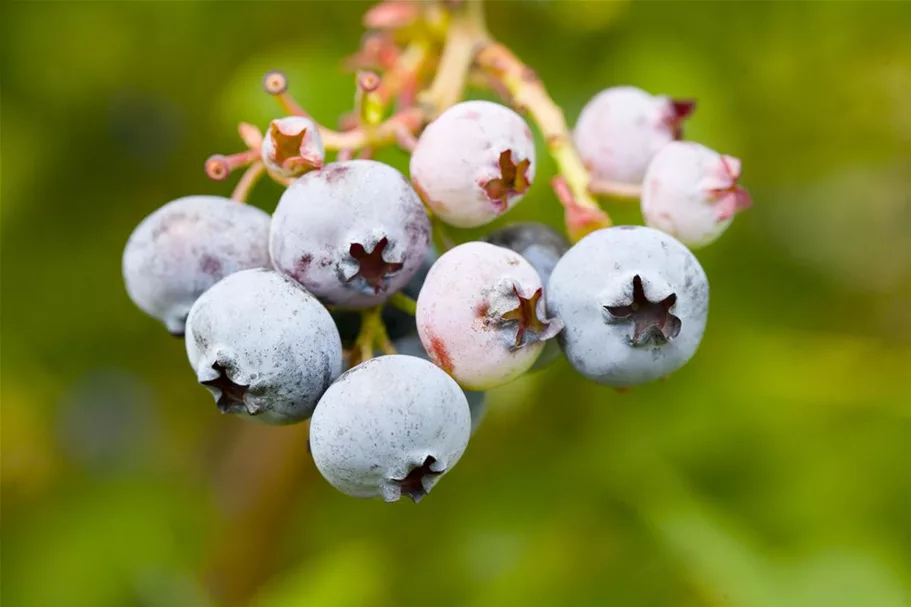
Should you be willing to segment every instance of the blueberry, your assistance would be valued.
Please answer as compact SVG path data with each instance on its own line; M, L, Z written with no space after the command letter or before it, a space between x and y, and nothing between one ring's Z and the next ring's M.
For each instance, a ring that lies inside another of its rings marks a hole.
M512 250L525 257L539 274L542 284L546 285L557 262L570 247L568 240L559 232L547 225L536 222L526 222L511 225L492 232L484 238L486 242ZM535 371L550 365L560 356L561 351L557 340L547 340L542 352L530 370Z
M546 317L543 288L537 272L523 257L507 249L482 242L470 242L458 246L443 254L431 269L418 298L416 320L421 341L433 361L458 381L462 387L474 390L485 390L509 382L528 370L539 356L545 341L556 335L562 327L561 321Z
M585 377L607 385L622 387L648 382L666 376L684 365L696 352L705 328L708 308L709 288L706 275L695 257L683 244L663 232L641 226L619 226L596 231L584 238L566 253L555 268L548 285L548 311L564 322L561 344L571 365Z
M198 381L212 392L221 411L250 417L269 424L295 423L310 416L318 400L341 371L342 349L338 332L328 311L310 294L296 282L271 270L258 269L239 272L223 279L203 294L194 305L187 320L186 348L190 363L197 375Z
M122 268L127 292L134 303L149 315L162 321L171 333L181 337L184 333L186 317L192 305L203 292L222 278L240 270L269 266L268 245L270 216L259 209L224 198L212 196L190 196L175 200L158 209L143 220L131 234L123 253Z
M290 116L271 121L261 145L261 158L270 172L281 177L297 177L310 170L322 167L325 156L325 149L316 123L309 118L300 116Z
M463 390L466 397L471 414L471 426L472 434L477 429L486 414L487 408L487 392L479 391ZM417 334L406 336L395 341L394 345L398 354L412 356L430 360L429 356L423 346ZM546 343L556 343L555 340L550 340Z
M325 479L342 492L357 497L381 497L386 501L397 501L404 494L417 503L456 464L467 446L470 434L471 417L465 396L454 381L431 362L410 356L392 355L371 359L344 373L326 392L319 402L310 424L310 445L315 464Z
M663 148L652 161L644 178L641 206L644 219L648 225L671 234L690 247L704 246L714 241L728 228L737 212L751 205L750 195L737 182L741 172L740 159L718 153L700 144L688 142L672 142Z
M582 159L595 179L637 184L641 182L649 163L657 152L666 144L682 136L682 122L696 109L693 101L676 101L664 96L654 96L640 89L630 86L618 86L601 91L588 102L581 112L573 133L574 141Z
M273 217L270 239L270 255L276 268L299 282L320 299L330 304L348 307L366 307L379 304L405 286L421 265L429 245L430 226L427 214L419 198L403 175L390 166L371 160L353 160L331 163L296 180L283 194Z
M535 173L535 147L530 128L519 115L505 106L485 101L466 101L452 106L428 125L419 138L410 160L410 177L434 214L446 223L459 227L476 227L488 223L517 204L533 182Z

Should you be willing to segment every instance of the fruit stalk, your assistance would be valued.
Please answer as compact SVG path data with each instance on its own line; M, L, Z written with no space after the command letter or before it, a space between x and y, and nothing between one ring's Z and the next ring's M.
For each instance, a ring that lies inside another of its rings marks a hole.
M265 165L260 161L256 161L245 171L236 185L231 195L231 199L242 203L246 202L251 191L256 184L265 172Z
M589 184L588 190L591 194L596 195L609 196L617 198L638 199L642 196L642 187L638 184L599 180L593 179Z
M453 9L449 28L437 71L437 75L428 90L419 97L422 103L428 106L432 118L461 99L468 80L468 75L478 47L487 37L483 13L482 0L467 0L463 5Z

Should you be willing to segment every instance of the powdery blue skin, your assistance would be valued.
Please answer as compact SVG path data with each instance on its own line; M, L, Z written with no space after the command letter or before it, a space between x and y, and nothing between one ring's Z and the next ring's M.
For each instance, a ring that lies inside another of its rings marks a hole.
M429 219L420 199L404 176L392 167L372 160L353 160L328 164L323 169L308 173L297 180L285 191L273 216L270 238L270 255L276 269L300 282L312 293L329 304L350 307L367 307L379 304L406 285L420 266L429 247L430 227ZM373 252L383 238L387 241L381 255L383 262L402 264L400 269L387 273L376 292L358 273L361 264L350 253L352 244L358 243L368 252Z
M339 334L329 313L317 300L296 282L271 270L258 269L236 273L219 282L199 298L192 308L187 321L186 346L188 357L200 383L218 379L221 373L212 367L217 364L224 368L228 378L236 384L248 386L242 405L231 406L229 412L271 424L293 423L308 418L319 399L341 371L342 349ZM207 386L218 401L222 394L220 389Z
M463 390L467 400L471 415L471 429L472 435L477 429L487 412L487 397L486 392L480 391ZM394 346L398 354L418 357L430 361L429 356L421 343L417 334L413 334L394 341ZM556 343L556 340L549 340L548 343Z
M500 154L508 151L514 165L526 160L530 162L525 173L529 186L535 179L535 147L531 131L525 121L514 111L502 105L486 101L473 100L459 103L451 107L429 124L419 138L410 160L410 177L435 215L448 224L464 228L481 226L490 222L513 207L522 199L524 192L509 193L503 201L492 201L485 189L485 184L502 176Z
M558 261L570 247L568 240L560 233L545 224L534 222L526 222L511 225L490 233L483 239L487 242L513 250L526 258L538 273L543 284L547 285L551 274ZM530 371L537 371L550 365L560 356L561 351L557 340L548 340Z
M705 329L708 308L709 288L706 275L697 260L684 245L667 234L651 228L636 226L618 226L593 232L570 249L556 266L548 284L548 312L563 320L565 326L559 340L571 365L585 377L606 385L622 387L648 382L668 375L683 366L696 352ZM628 305L633 297L633 278L640 275L646 297L652 302L662 300L674 292L677 298L670 312L681 320L679 333L667 342L651 339L639 344L633 343L633 324L632 320L613 317L604 307Z
M201 294L222 278L238 271L270 265L268 253L269 215L258 209L226 198L211 196L189 196L172 201L145 218L131 234L123 253L122 268L126 289L133 302L146 313L162 322L172 334L183 335L186 317L192 305Z
M674 115L673 101L665 96L654 96L638 88L630 86L619 86L603 90L592 98L583 109L574 128L573 138L583 161L597 179L628 183L640 183L652 158L665 145L674 140L674 128L671 122Z
M543 289L538 273L522 256L508 249L482 242L468 242L445 252L431 268L417 301L416 321L420 338L432 361L453 377L462 387L473 390L486 390L512 381L531 367L540 354L545 341L555 336L562 329L562 321L547 317ZM532 309L526 311L527 317L537 328L528 323L525 331L516 313L524 307Z
M432 459L428 469L436 474L425 474L420 477L418 494L410 493L416 502L435 485L458 461L468 444L471 426L471 416L464 394L452 379L430 362L413 356L393 355L368 360L345 373L328 389L317 407L310 424L310 443L313 459L321 474L335 487L348 495L367 498L380 497L389 502L396 501L403 495L401 480Z

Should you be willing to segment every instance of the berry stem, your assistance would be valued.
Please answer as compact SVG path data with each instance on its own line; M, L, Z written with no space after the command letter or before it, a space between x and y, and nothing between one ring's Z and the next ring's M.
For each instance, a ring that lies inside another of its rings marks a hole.
M227 178L233 170L249 165L258 159L260 153L258 149L250 149L245 151L229 155L222 155L218 154L210 156L206 161L205 166L205 170L210 179L221 181Z
M557 193L563 197L561 201L567 209L567 220L572 209L576 220L584 214L586 225L576 227L570 232L588 231L610 225L610 220L589 192L590 175L573 144L562 109L552 100L540 79L534 71L522 62L504 45L494 42L489 42L477 53L476 64L489 74L509 93L510 101L518 110L529 113L542 133L565 186L565 191Z
M377 73L370 71L364 71L357 74L357 82L354 105L355 107L355 114L361 124L368 124L373 125L379 123L382 119L385 109L377 93L382 81Z
M434 216L430 216L431 222L432 239L436 248L442 252L450 250L455 246L455 242L450 235L446 226L440 219Z
M265 167L262 161L256 161L245 171L236 185L231 195L231 199L242 203L246 202L253 188L265 172Z
M399 112L377 125L365 125L357 128L342 132L335 131L321 127L320 132L326 149L333 151L349 149L356 150L369 146L376 148L385 147L396 143L399 130L403 128L412 133L417 132L425 122L424 113L419 108L413 107Z
M391 68L384 73L381 85L377 91L377 95L381 103L386 106L404 91L416 88L421 72L429 58L429 45L423 40L416 40L408 44ZM404 107L409 107L414 104L412 100L403 104Z
M249 123L242 122L238 124L238 133L242 141L252 150L259 150L262 144L263 139L263 135L259 128Z
M373 357L374 352L378 349L387 354L394 354L395 350L388 336L381 314L383 306L381 305L362 310L361 330L356 340L349 359L349 369Z
M639 199L642 193L642 188L640 184L618 182L597 180L593 179L589 184L589 192L594 195L607 196L618 198Z
M416 316L416 301L407 295L401 292L396 292L388 301L389 304L403 312L412 316Z
M437 115L460 100L467 84L469 72L479 44L487 37L481 0L466 0L451 10L451 19L444 46L435 77L429 89L420 96L420 101L430 107L433 114Z

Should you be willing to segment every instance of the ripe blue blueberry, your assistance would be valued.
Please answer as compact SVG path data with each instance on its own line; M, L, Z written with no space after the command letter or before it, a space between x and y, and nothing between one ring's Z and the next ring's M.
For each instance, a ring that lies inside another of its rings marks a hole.
M296 282L271 270L257 269L235 273L219 282L203 294L192 307L187 322L186 345L188 357L200 383L212 392L221 411L250 417L269 424L293 423L308 418L319 399L341 371L342 349L338 332L328 311L310 294Z
M270 216L259 209L224 198L212 196L190 196L175 200L158 209L142 221L131 234L123 253L122 268L127 292L134 303L149 315L162 321L173 335L184 335L186 317L195 300L207 289L224 277L241 270L269 266L268 245Z
M585 377L607 385L622 387L648 382L666 376L684 365L696 352L705 328L708 308L709 288L706 275L695 257L684 245L669 235L651 228L635 226L619 226L596 231L585 237L565 254L555 268L548 284L548 311L565 322L560 342L571 365Z
M387 501L397 501L404 494L417 503L456 464L467 446L470 434L471 415L464 395L454 380L432 363L412 356L392 355L371 359L344 373L326 392L319 402L310 424L310 445L315 464L325 479L342 492L357 497L380 497Z
M328 164L320 170L307 173L293 183L282 196L273 217L270 236L270 254L275 268L298 281L321 300L330 304L349 307L366 307L379 304L405 286L421 265L429 245L430 224L427 214L418 196L403 175L390 166L371 160L353 160Z

